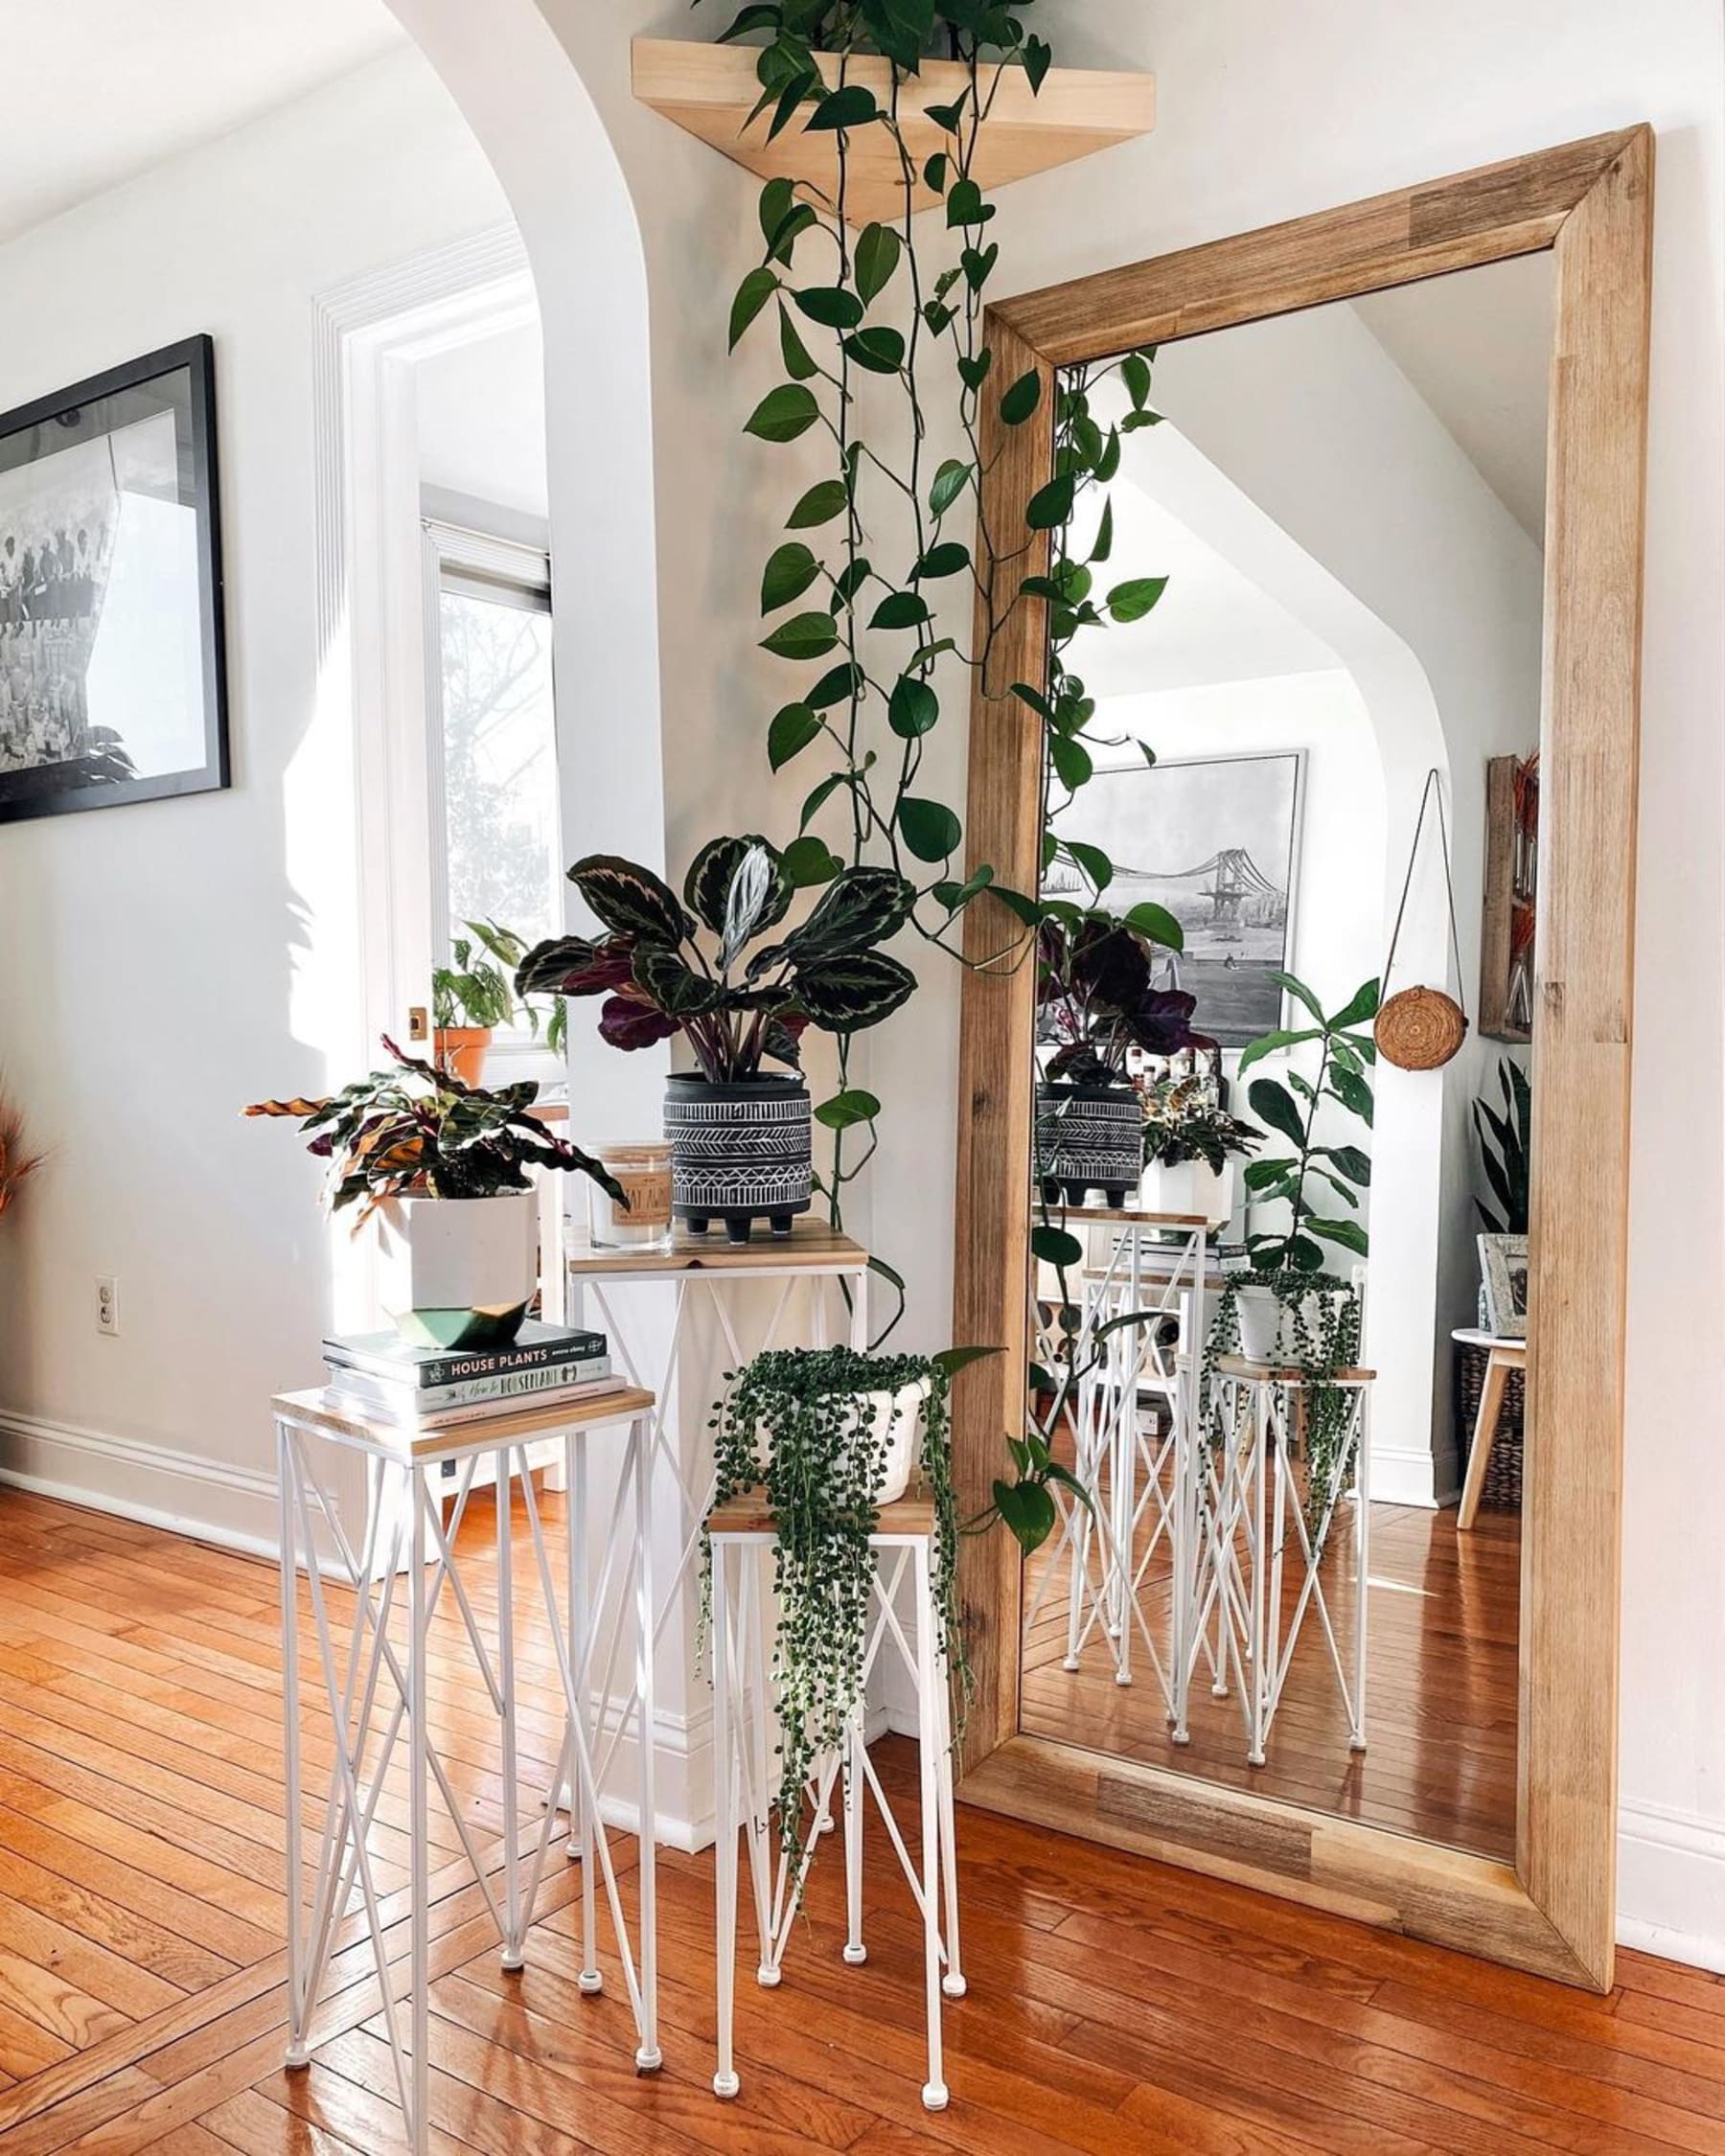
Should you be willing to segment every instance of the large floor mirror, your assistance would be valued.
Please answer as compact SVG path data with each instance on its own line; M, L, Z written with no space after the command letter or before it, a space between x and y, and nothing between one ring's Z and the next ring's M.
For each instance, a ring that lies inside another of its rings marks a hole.
M1026 1560L1001 1538L971 1556L966 1599L987 1641L964 1778L968 1798L1588 1984L1610 1981L1620 1403L1650 137L1635 129L1030 296L994 313L1000 378L1042 378L1039 423L996 424L983 508L1002 529L1052 474L1080 468L1070 518L1010 575L1047 579L1049 605L1019 608L973 719L972 847L1044 908L1033 950L974 971L966 987L957 1337L1006 1341L1008 1356L969 1375L959 1400L961 1466L981 1490L997 1470L1001 1429L1029 1421L1058 1463L1053 1531Z

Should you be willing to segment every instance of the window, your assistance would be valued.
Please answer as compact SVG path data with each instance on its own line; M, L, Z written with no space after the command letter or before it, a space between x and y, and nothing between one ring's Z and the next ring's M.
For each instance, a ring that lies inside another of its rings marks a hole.
M430 749L434 931L437 964L448 964L455 940L468 937L467 922L494 923L531 945L563 929L563 864L553 692L549 562L541 551L427 519L425 527L436 582L435 667ZM499 1030L494 1051L532 1052L532 1036L524 1027Z

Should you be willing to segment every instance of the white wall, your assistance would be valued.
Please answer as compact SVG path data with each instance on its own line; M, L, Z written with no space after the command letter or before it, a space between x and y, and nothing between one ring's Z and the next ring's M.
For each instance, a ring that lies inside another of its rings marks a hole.
M1721 26L1713 1L1531 0L1512 11L1478 0L1416 15L1349 0L1317 11L1274 10L1262 0L1092 0L1056 10L1046 27L1070 63L1155 68L1162 118L1153 137L1012 190L996 226L1012 285L1027 288L1642 119L1660 129L1645 654L1624 1586L1622 1924L1626 1936L1725 1962L1725 1725L1714 1709L1714 1672L1725 1658L1725 1481L1701 1402L1725 1387L1725 1194L1722 1042L1725 675L1716 594L1725 579L1725 503L1721 503L1721 259L1725 259ZM679 0L537 0L580 73L619 154L639 223L651 304L658 524L652 550L667 609L663 641L669 827L679 839L761 790L758 741L773 686L747 651L749 568L771 544L771 519L735 436L752 382L724 359L723 295L754 257L750 185L630 101L628 33L689 34ZM875 1184L876 1216L902 1223L926 1340L943 1333L952 1204L937 1107ZM873 1074L890 1102L941 1104L956 1096L956 983L932 978L915 1019L884 1043ZM462 96L501 159L506 93L470 43ZM399 0L410 27L452 53L460 36L456 0ZM582 347L547 320L555 431L560 356ZM938 778L951 794L962 782L962 742L943 741ZM546 265L517 195L545 297Z
M242 1121L242 1103L346 1080L358 1057L350 715L319 703L314 609L311 296L340 280L505 220L508 206L458 111L420 55L407 50L68 213L0 248L0 410L196 331L216 337L234 788L218 794L8 826L0 850L0 1059L53 1161L0 1242L0 1460L7 1468L221 1532L273 1539L269 1395L318 1376L329 1246L318 1204L320 1176L288 1125ZM99 1339L92 1317L97 1273L119 1277L122 1337Z

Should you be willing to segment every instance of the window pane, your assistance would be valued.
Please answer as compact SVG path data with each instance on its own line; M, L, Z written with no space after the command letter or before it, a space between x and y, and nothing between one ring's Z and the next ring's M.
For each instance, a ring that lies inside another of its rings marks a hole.
M550 616L518 605L445 588L440 601L444 715L443 753L448 887L451 934L468 919L493 919L532 944L562 929L562 872L552 686Z

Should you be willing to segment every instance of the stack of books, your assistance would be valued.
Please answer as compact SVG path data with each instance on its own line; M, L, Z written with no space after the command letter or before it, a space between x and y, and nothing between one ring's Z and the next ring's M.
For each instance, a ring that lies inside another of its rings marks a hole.
M324 1343L329 1393L367 1415L409 1428L431 1430L457 1426L507 1408L550 1405L620 1389L625 1381L613 1375L604 1334L529 1321L510 1345L480 1350L416 1346L391 1332L327 1340Z

